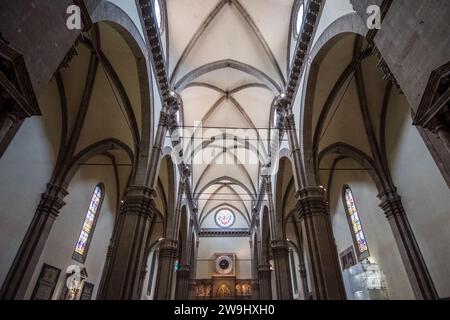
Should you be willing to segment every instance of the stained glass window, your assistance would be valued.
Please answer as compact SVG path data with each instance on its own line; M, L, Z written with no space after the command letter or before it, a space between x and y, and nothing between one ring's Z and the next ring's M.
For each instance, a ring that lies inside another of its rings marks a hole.
M235 220L235 216L233 212L227 209L220 209L216 214L215 218L216 224L220 227L226 228L230 227L234 224Z
M347 185L344 189L344 196L345 206L349 223L352 231L353 239L354 237L355 246L357 246L357 250L360 261L361 260L369 256L367 243L363 228L361 223L355 202L351 189Z
M101 186L97 185L94 190L88 210L86 214L85 218L75 249L73 257L76 261L84 262L86 256L97 218L100 207L102 202L103 196L103 190Z

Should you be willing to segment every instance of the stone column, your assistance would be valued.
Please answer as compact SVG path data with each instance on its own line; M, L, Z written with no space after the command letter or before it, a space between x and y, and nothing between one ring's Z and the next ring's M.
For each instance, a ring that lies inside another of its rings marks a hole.
M175 263L178 251L177 245L177 241L172 239L165 239L160 248L159 261L155 292L155 300L171 300L172 285L174 275Z
M282 240L276 240L272 242L272 250L276 279L277 291L279 300L293 300L293 295L289 258L289 247L286 241Z
M155 188L157 181L158 173L159 175L158 169L161 157L162 152L162 148L167 131L168 127L169 116L167 112L164 110L160 112L160 118L158 123L158 127L149 163L149 175L147 180L147 184L153 188Z
M196 283L195 279L189 279L189 290L188 299L191 300L195 300L196 296L195 297L196 291L195 293L196 287Z
M63 200L68 193L66 190L59 186L48 183L46 192L41 195L41 199L35 214L16 256L14 261L4 282L1 294L1 300L20 300L25 298L26 291L28 287L51 230L54 222L58 215L61 209L65 204Z
M141 268L141 274L139 283L138 292L140 292L142 298L143 289L146 276L148 272L147 263L146 263L147 261L143 260L144 263Z
M132 186L128 188L120 213L122 216L115 244L114 244L112 257L109 268L109 273L102 294L101 299L123 300L135 300L140 299L140 287L141 277L145 263L146 242L155 210L152 190L142 186Z
M302 186L301 175L301 167L302 159L300 147L298 140L296 127L295 124L295 120L294 115L291 108L286 108L286 128L291 152L293 161L293 168L294 172L293 175L298 189Z
M260 297L259 280L257 279L252 279L251 282L252 296L252 300L258 300L262 299Z
M319 187L310 187L298 191L298 208L301 222L306 238L305 246L311 273L311 288L314 300L323 300L330 299L337 300L346 298L339 263L328 214L325 193L324 189Z
M190 271L190 266L188 265L183 265L179 267L181 268L177 271L177 284L175 298L177 300L188 300L189 296Z
M309 290L307 278L307 272L305 264L300 264L299 267L299 271L301 278L302 287L305 300L308 300L309 294Z
M401 202L400 196L395 191L382 193L378 196L382 202L380 206L383 210L390 224L392 230L405 268L415 295L417 299L432 300L439 298L428 270L414 235Z
M195 238L193 236L191 246L192 244L191 255L190 264L191 268L190 269L189 290L189 300L195 300L196 296L196 264L197 266L196 258L199 242L198 240L194 242Z
M259 292L259 296L260 300L272 300L271 278L271 274L270 265L260 265L258 268L258 272Z
M289 248L287 242L284 238L283 231L283 215L279 212L275 213L272 192L272 188L270 180L266 177L266 192L269 204L269 210L270 230L272 239L271 240L271 248L273 256L277 290L279 300L292 300L293 298L292 288L290 276L291 277L289 261Z

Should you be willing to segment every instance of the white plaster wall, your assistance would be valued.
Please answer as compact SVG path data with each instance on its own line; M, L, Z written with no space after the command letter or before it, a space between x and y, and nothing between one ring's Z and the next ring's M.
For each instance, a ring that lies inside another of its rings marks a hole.
M312 45L314 46L315 42L319 39L320 35L325 31L328 26L341 17L347 14L355 12L349 0L326 0L323 10Z
M214 263L213 259L215 253L236 253L236 278L241 279L251 279L251 249L249 243L250 239L246 237L238 238L226 237L228 238L200 238L197 260L197 279L210 279L214 273Z
M313 48L317 41L326 29L334 22L345 15L350 14L355 12L349 0L330 0L326 1L321 15L319 21L313 40L311 44L311 49ZM299 124L303 122L302 111L304 106L304 102L306 90L306 86L305 79L306 72L303 72L300 80L299 89L295 98L293 107L293 111L296 121L301 120L296 124L298 131L300 126ZM294 53L296 43L294 41L291 51L291 57ZM305 70L309 70L309 67L305 65Z
M215 220L215 216L218 209L217 209L212 212L208 214L208 215L203 222L201 226L201 228L216 228L220 229L216 223ZM240 213L233 209L231 209L235 215L236 219L235 218L235 223L230 227L232 228L247 228L249 227L246 221Z
M142 38L144 39L143 29L142 26L141 21L139 17L138 9L134 0L107 0L110 2L114 4L123 10L131 19L136 26L140 33Z
M388 160L395 186L396 185L408 218L437 290L440 297L450 297L450 192L440 172L418 132L412 124L409 106L403 97L394 92L387 116L387 140Z
M41 193L45 192L46 186L51 177L56 159L59 146L60 128L60 115L57 98L53 93L56 87L53 82L44 92L39 100L40 107L43 117L31 117L25 121L6 151L0 159L0 214L1 220L0 231L0 244L2 248L0 252L0 283L3 283L34 214L40 200Z
M63 289L67 267L71 265L85 266L88 274L87 281L95 285L92 299L95 299L100 282L107 251L113 229L116 209L116 187L112 167L83 166L74 177L68 188L69 194L65 199L66 204L62 209L54 224L27 291L26 298L30 298L43 264L45 263L61 269L61 273L53 298L58 300ZM95 186L101 182L105 187L105 196L94 232L85 264L81 264L71 259ZM108 160L100 158L104 162Z
M368 245L371 258L378 264L385 275L390 292L391 299L415 299L392 232L389 224L383 212L378 206L380 202L377 197L378 191L371 177L365 171L336 171L331 188L330 203L330 209L332 220L332 226L338 252L339 253L354 245L353 244L350 227L348 223L342 198L342 189L345 184L349 185L353 192L360 217ZM350 168L359 167L354 161L339 162L341 167Z

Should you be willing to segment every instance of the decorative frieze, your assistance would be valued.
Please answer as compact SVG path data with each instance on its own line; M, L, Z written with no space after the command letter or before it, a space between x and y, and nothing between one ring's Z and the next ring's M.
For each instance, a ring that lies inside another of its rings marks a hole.
M171 90L169 84L166 67L165 68L164 52L160 37L158 24L154 10L152 1L144 0L139 0L140 5L145 26L147 33L150 48L149 49L154 72L160 92L164 106L168 107L173 104L174 97L171 94Z
M250 233L248 229L244 228L221 229L216 228L201 228L200 230L199 237L249 237Z
M288 103L290 106L295 98L301 77L301 73L303 68L307 52L310 45L312 36L313 36L316 24L322 5L323 0L309 0L305 12L304 24L298 41L291 70L289 77L289 81L286 88L285 95Z

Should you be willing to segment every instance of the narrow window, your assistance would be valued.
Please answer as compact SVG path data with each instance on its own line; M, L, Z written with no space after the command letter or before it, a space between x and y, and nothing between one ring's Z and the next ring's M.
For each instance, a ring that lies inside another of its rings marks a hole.
M344 186L343 193L343 200L345 208L347 214L347 218L350 226L355 247L358 254L358 260L360 261L369 257L369 251L364 232L358 212L352 191L349 186Z
M154 10L159 30L162 31L162 11L161 7L160 0L154 0Z
M85 218L72 258L80 263L84 263L86 259L87 254L97 220L101 205L103 201L104 194L103 185L97 185L94 190Z
M304 17L304 3L302 3L299 8L297 12L296 22L295 27L295 34L297 38L300 34L302 28Z

